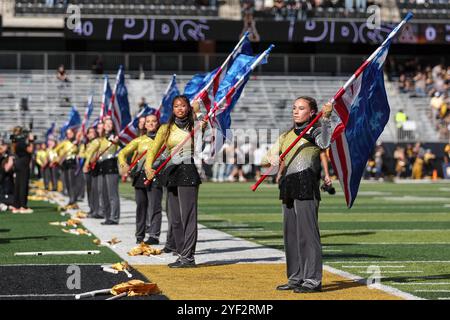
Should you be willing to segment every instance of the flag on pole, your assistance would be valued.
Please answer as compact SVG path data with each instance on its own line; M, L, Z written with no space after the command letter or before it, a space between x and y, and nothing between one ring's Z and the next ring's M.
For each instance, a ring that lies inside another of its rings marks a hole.
M194 75L189 82L185 86L183 95L187 96L191 102L201 90L203 88L212 80L218 69L219 68L215 68L212 72Z
M224 141L228 138L227 131L231 125L231 113L241 95L244 88L250 77L252 71L259 65L267 63L268 54L271 52L272 46L261 54L257 56L249 56L241 53L235 60L233 64L222 81L215 97L215 107L219 108L212 118L213 126L211 156L213 157L218 149L219 151Z
M130 107L129 108L128 94L127 89L125 83L125 78L123 66L121 65L119 68L116 78L116 83L115 88L112 94L109 107L108 114L111 118L114 124L114 129L117 135L119 134L131 120Z
M247 31L230 54L219 68L215 69L212 73L212 77L209 77L203 86L198 92L196 96L190 102L198 101L200 103L200 107L206 110L208 113L212 104L213 99L216 95L220 85L221 81L223 80L231 66L233 65L236 58L241 54L252 56L253 54L250 41L248 38L249 33Z
M48 141L51 136L54 136L55 125L54 121L49 128L47 130L45 135L46 139L45 137L45 143L47 144Z
M137 137L138 137L139 132L138 126L139 118L149 115L156 114L157 110L154 108L149 107L146 103L144 107L137 115L119 134L119 139L125 144L129 143L131 141Z
M392 39L402 26L413 16L409 13L405 18L389 35L383 43L362 65L342 88L336 94L334 110L338 116L338 123L333 131L330 152L331 163L338 177L343 190L348 208L352 207L357 195L361 179L368 160L373 151L377 141L389 119L390 109L384 84L383 67Z
M109 80L107 75L104 76L103 96L102 94L101 108L100 113L99 120L103 120L103 119L108 113L108 108L112 95L112 93L111 88L109 84Z
M72 106L72 108L69 115L68 121L66 121L60 130L60 140L62 140L65 138L65 134L68 129L72 129L74 130L80 127L81 123L81 119L78 111L76 107L77 106Z
M85 111L84 116L82 123L82 130L83 134L86 134L86 128L88 127L89 123L90 116L92 115L93 109L93 96L91 95L88 100Z
M157 112L157 115L161 124L167 123L172 113L172 105L174 97L180 94L176 83L176 75L174 74L171 81L168 86L165 92L163 97L159 108Z

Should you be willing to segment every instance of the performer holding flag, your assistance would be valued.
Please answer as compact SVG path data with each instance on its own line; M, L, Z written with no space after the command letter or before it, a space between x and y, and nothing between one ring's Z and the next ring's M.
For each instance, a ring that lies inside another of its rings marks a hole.
M284 238L286 253L288 283L277 287L278 290L293 290L297 293L305 293L321 291L322 270L320 235L318 224L319 188L320 149L324 149L331 143L331 156L333 167L337 173L344 191L348 207L354 202L364 168L376 142L389 118L389 106L387 101L382 68L392 39L404 24L413 16L409 13L405 18L390 34L380 47L360 66L352 77L338 91L330 102L324 105L322 111L315 115L317 110L315 100L309 97L300 97L294 102L293 109L294 126L292 130L282 135L263 161L267 165L272 165L268 172L273 173L273 169L278 167L281 161L285 167L280 180L280 198L283 202L284 226ZM330 118L334 104L339 124L331 124ZM251 189L255 190L268 174L264 174ZM280 144L282 153L277 150ZM316 124L320 119L321 125Z
M159 244L159 238L161 230L162 214L162 207L161 205L163 190L159 180L154 181L152 185L146 187L144 183L146 179L143 167L145 162L145 158L141 158L134 167L130 174L133 179L132 185L135 189L136 211L136 242L140 243L144 240L148 220L150 223L148 228L149 238L144 242L151 245L154 244ZM121 176L128 174L129 167L126 161L129 155L136 153L135 158L153 148L155 138L160 125L157 117L154 113L157 111L146 106L148 110L143 110L147 115L140 115L137 119L145 119L145 133L131 141L118 153L118 158Z

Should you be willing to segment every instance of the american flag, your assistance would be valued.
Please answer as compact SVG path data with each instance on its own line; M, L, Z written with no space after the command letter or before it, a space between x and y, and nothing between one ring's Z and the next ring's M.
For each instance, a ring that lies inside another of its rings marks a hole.
M131 120L130 107L129 108L128 94L127 89L125 85L125 78L123 66L121 65L119 69L117 74L115 88L112 94L109 105L108 116L110 116L114 124L114 129L117 135L119 134Z
M108 111L108 107L112 96L112 92L109 83L108 76L106 75L105 74L104 79L103 93L102 97L100 114L99 119L102 120L107 115Z
M213 99L216 95L220 84L226 75L229 69L233 64L234 60L241 54L249 55L250 56L253 54L250 41L248 38L249 32L246 32L240 40L233 50L220 67L216 69L214 74L211 78L209 73L207 76L210 79L203 88L202 88L191 102L199 101L201 106L209 113Z
M91 95L88 100L85 111L84 116L82 123L82 130L83 134L86 134L86 127L88 127L89 121L89 119L93 111L93 96Z
M138 131L138 126L139 118L145 116L153 114L156 114L157 110L154 108L152 108L147 105L144 106L144 107L137 115L119 134L119 139L125 144L127 144L138 136L139 132Z
M408 15L390 34L383 44L368 58L343 87L339 90L334 99L335 103L334 110L338 116L338 123L333 131L330 153L331 162L335 172L336 172L345 195L347 206L352 207L357 195L361 179L369 157L373 151L377 140L389 119L390 109L387 98L384 84L383 69L384 62L388 53L391 40L401 27L405 23L410 19L412 15Z
M172 79L164 93L159 109L157 111L157 115L161 124L164 124L168 122L170 117L172 113L172 106L173 100L175 96L179 95L179 92L176 81L176 76L175 73L172 77Z

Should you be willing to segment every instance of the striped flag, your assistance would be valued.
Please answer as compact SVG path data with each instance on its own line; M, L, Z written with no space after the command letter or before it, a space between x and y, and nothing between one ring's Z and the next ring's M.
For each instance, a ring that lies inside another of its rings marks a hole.
M100 113L99 120L103 120L103 119L108 113L108 108L112 95L112 93L111 88L109 84L109 80L107 75L104 76L103 96L102 94L101 108Z
M176 76L175 73L172 77L172 79L164 93L160 106L157 112L157 115L161 124L167 123L172 113L172 105L174 97L180 94L176 83Z
M333 132L330 153L331 162L335 172L336 172L345 195L347 206L351 208L356 198L363 173L369 157L372 153L377 140L389 119L390 109L385 90L383 72L383 66L393 37L404 23L410 19L412 15L408 15L390 34L383 44L368 58L343 87L339 90L334 99L334 110L337 114L339 120Z
M81 125L83 134L86 134L86 128L87 128L89 124L89 120L91 115L93 111L93 96L91 95L88 100L88 102L85 111L83 120Z
M138 127L139 118L149 115L158 113L156 109L150 107L146 104L144 107L130 123L119 133L119 137L120 141L126 144L128 143L137 137L138 137L139 132Z
M54 134L55 126L55 122L53 122L50 127L51 128L47 129L45 136L45 143L48 143L48 141Z
M212 117L213 128L211 155L213 158L216 151L220 149L225 139L227 139L227 131L231 125L231 113L251 75L252 71L259 65L267 63L268 56L273 47L273 44L265 51L257 56L249 56L241 53L236 59L221 83L217 93L215 97L214 108L216 111Z
M116 78L115 88L112 94L109 105L108 116L110 116L114 124L114 129L117 135L119 134L131 120L130 108L129 105L127 87L126 89L125 80L124 69L122 65L119 68Z
M212 77L207 75L209 80L197 94L191 102L198 101L203 108L208 112L211 108L212 103L213 99L216 95L219 88L221 82L224 78L228 72L229 68L233 65L234 61L240 54L244 54L250 56L253 54L250 41L248 38L249 32L246 32L230 54L219 68L215 69Z

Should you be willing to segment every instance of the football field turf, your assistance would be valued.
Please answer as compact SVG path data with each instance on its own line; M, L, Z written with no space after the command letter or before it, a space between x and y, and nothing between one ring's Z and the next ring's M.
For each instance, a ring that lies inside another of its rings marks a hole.
M323 249L324 263L332 267L366 278L376 278L381 275L381 283L391 286L419 297L430 299L450 299L450 184L442 183L425 184L419 183L396 184L392 183L363 183L356 201L352 209L347 209L341 189L336 184L337 194L332 196L323 193L319 213L319 217ZM281 207L278 198L278 190L275 185L264 184L255 192L250 191L250 183L205 183L201 185L199 204L199 222L209 227L219 229L230 234L271 247L283 250L282 223ZM121 185L124 193L132 194L132 190L126 185Z

